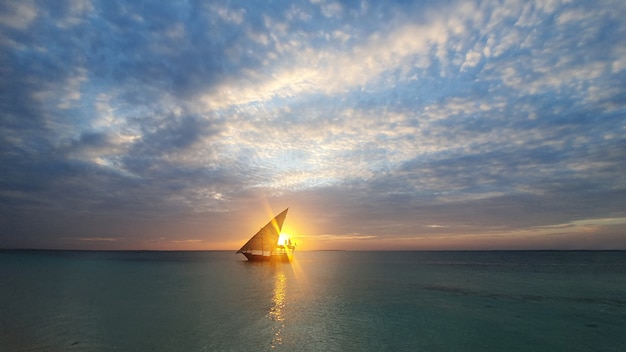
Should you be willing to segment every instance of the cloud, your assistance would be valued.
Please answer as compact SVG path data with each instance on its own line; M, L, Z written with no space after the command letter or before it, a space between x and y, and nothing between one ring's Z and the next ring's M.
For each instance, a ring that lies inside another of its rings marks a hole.
M477 66L482 56L480 52L473 51L469 51L471 52L468 52L465 58L465 61L461 67L462 71L467 69L473 67Z
M103 241L108 242L117 241L124 238L106 237L80 237L78 238L70 238L67 240L86 241L97 241L95 242Z
M331 234L320 234L313 236L301 236L299 237L312 239L316 241L320 241L324 242L325 241L329 242L342 241L357 241L370 240L376 238L377 236L368 235L350 234L333 235Z
M624 21L625 7L620 1L599 5L590 2L522 1L355 3L324 1L262 4L138 3L71 1L55 4L27 2L3 5L12 16L0 16L1 75L0 173L0 209L11 217L0 225L4 238L24 236L23 240L64 236L98 238L96 223L125 238L120 244L167 230L154 219L171 219L171 242L202 238L203 232L187 226L182 219L209 218L224 231L205 235L223 241L232 232L218 219L251 209L261 194L272 202L293 204L311 211L311 235L330 234L356 240L355 233L373 243L390 238L428 236L478 236L479 232L519 233L549 231L545 226L575 223L580 220L620 217L626 170L624 159ZM69 229L62 222L84 224L85 232ZM193 221L199 228L213 228L207 221ZM26 224L23 218L40 218L39 224Z
M168 242L175 243L185 243L187 244L192 243L199 243L204 242L204 240L198 239L188 239L184 240L173 240Z
M246 12L246 10L242 8L238 9L232 9L224 7L217 5L210 5L211 12L215 12L219 17L221 19L227 22L239 25L244 21L244 17Z
M38 11L33 1L25 0L26 1L14 2L4 2L0 5L2 9L0 17L0 25L14 29L23 30L28 28L32 21L36 19Z

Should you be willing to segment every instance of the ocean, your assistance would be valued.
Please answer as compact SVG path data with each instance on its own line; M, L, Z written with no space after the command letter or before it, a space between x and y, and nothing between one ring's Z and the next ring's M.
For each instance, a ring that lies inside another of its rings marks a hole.
M458 252L383 251L379 252L340 251L297 251L293 263L250 263L242 256L229 251L184 252L0 251L0 351L615 351L626 352L626 251L516 251Z

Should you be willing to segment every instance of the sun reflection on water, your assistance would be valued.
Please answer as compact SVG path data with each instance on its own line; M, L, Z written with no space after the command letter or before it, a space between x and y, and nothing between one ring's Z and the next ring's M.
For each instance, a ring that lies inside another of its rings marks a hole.
M275 282L272 300L273 300L273 305L269 313L270 318L275 322L273 329L272 348L282 344L282 331L285 326L285 318L283 314L283 309L285 305L286 291L286 276L282 271L278 271L275 276Z

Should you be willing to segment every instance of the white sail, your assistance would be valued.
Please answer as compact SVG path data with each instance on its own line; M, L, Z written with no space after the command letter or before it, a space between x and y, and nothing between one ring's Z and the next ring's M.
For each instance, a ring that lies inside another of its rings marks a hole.
M245 244L241 248L237 253L251 254L253 255L268 256L272 255L272 252L276 250L280 234L288 209L288 207L269 222L269 223L262 228Z

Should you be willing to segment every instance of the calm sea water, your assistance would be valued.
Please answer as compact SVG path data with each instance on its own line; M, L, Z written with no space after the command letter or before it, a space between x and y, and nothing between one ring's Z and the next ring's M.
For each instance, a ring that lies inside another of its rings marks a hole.
M82 252L60 251L0 251L0 351L403 351L626 351L626 252L298 252L292 264L250 263L232 252Z

